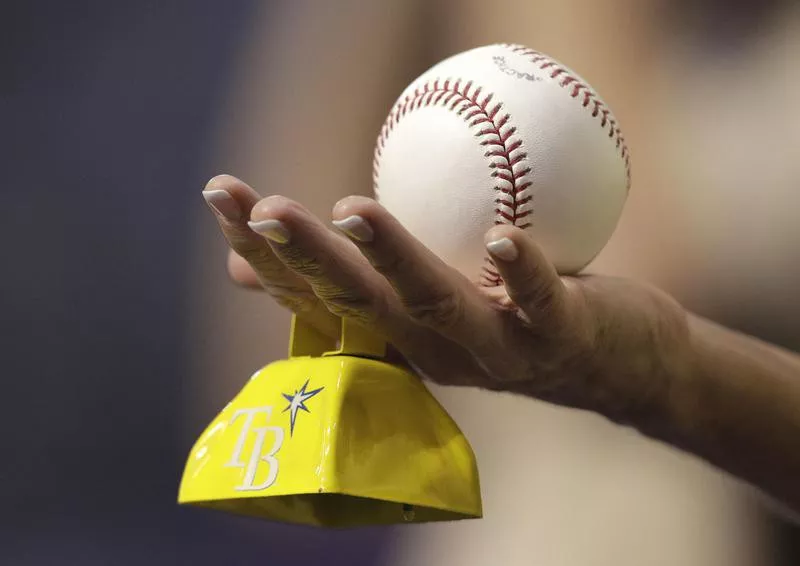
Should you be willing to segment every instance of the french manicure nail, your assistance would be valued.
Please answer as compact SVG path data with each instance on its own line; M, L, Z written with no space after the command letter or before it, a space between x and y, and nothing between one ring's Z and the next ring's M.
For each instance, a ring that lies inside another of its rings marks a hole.
M356 240L363 242L369 242L373 240L374 236L374 231L367 221L362 217L355 214L341 220L336 220L332 221L333 225L347 235Z
M486 244L487 250L493 255L507 262L514 261L518 256L518 251L516 246L512 240L506 237L493 241Z
M219 215L230 221L235 221L240 220L242 216L242 212L238 204L232 196L226 190L207 190L202 193L208 205Z
M266 238L275 242L283 244L288 243L290 236L290 232L282 222L276 219L266 219L268 220L256 221L252 221L248 222L249 227L254 231L260 234Z

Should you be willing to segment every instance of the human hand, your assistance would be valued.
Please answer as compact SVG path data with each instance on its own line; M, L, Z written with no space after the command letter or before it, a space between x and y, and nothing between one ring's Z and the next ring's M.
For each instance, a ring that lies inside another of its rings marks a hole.
M266 290L277 301L329 336L339 333L328 312L351 320L380 332L410 366L427 379L447 385L465 385L524 394L558 404L592 410L621 423L658 419L673 388L672 376L685 374L671 366L688 363L690 349L685 311L668 296L654 288L623 279L590 275L559 277L532 239L520 229L506 225L493 226L486 234L487 249L503 279L504 286L481 287L438 259L375 201L362 197L347 197L333 208L334 231L299 204L279 195L264 198L240 180L224 175L209 180L204 193L231 248L228 265L232 278L244 286Z

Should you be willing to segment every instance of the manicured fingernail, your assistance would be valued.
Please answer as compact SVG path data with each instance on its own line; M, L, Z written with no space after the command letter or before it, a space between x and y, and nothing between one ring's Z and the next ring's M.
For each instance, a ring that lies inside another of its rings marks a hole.
M487 250L493 255L505 261L514 261L518 256L518 251L516 246L512 240L508 238L501 238L501 239L489 242L486 245Z
M254 231L260 234L266 238L275 242L283 244L288 243L290 236L290 232L282 222L276 219L267 219L269 220L255 221L248 222L249 227Z
M364 242L369 242L373 240L374 236L374 232L370 225L363 217L356 215L352 215L342 220L335 220L331 223L337 228L353 239Z
M208 205L219 215L230 221L235 221L240 220L242 216L242 212L238 204L232 196L226 190L207 190L202 193Z

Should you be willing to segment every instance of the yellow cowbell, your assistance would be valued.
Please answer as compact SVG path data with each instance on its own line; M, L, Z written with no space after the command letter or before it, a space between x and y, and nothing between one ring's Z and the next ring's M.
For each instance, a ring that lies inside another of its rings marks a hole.
M338 350L335 343L295 317L292 321L289 359L275 362L256 372L242 390L209 425L190 452L179 490L178 502L279 521L333 527L454 520L482 517L478 472L474 454L462 432L417 376L404 368L383 361L386 344L364 328L343 319Z

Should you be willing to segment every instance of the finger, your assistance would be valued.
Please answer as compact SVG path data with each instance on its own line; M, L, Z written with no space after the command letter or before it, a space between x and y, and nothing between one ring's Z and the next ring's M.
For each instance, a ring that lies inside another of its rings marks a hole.
M348 197L336 205L333 213L335 225L351 238L374 268L386 278L399 296L406 310L412 318L466 347L480 356L491 355L499 350L496 343L504 333L502 319L489 303L465 277L447 265L413 236L387 211L373 200L363 197Z
M257 204L252 213L251 227L265 236L276 254L286 265L304 278L331 312L341 317L347 317L372 328L403 353L418 374L440 383L454 385L467 385L496 389L497 385L487 374L487 366L462 345L411 318L387 280L373 269L353 243L334 233L300 205L281 197L270 197Z
M279 286L274 285L264 286L263 280L248 261L231 250L228 257L228 269L231 276L234 281L246 288L261 291L268 289L271 295L278 303L292 311L326 336L338 338L341 331L340 321L332 316L325 306L313 293L310 289L304 292L300 299L297 298L296 293L292 288L286 288L282 293ZM307 303L312 303L310 307Z
M227 175L221 175L210 179L203 192L203 196L218 220L221 230L232 250L253 268L253 273L267 290L274 288L281 294L293 291L303 295L310 295L309 290L302 280L285 268L262 238L253 232L247 225L253 206L262 198L256 191L237 178Z
M247 224L254 205L261 200L261 196L244 182L229 175L220 175L210 179L203 192L203 196L216 217L223 234L232 250L228 260L229 271L234 280L242 282L248 287L265 289L277 302L298 314L302 315L314 326L331 336L338 331L331 323L326 310L303 279L285 267L262 237L252 231ZM249 265L250 269L245 268L244 264Z
M265 277L258 274L250 263L231 249L228 259L228 270L233 280L246 288L262 291L266 288L278 303L299 315L327 336L338 337L340 330L340 323L332 317L323 303L314 295L311 289L304 289L298 299L298 291L292 287L285 287L275 284L264 284Z
M263 291L264 289L254 269L246 260L231 249L228 253L228 260L227 262L228 272L232 280L240 286L250 289Z
M557 334L559 330L572 322L574 302L570 292L552 265L529 235L519 228L508 225L498 225L489 230L485 237L486 248L504 282L506 291L513 302L524 314L529 324L549 335Z
M314 294L338 316L345 316L364 324L372 324L378 322L385 312L388 290L350 242L328 229L311 213L298 203L281 196L272 196L262 200L253 208L249 225L254 234L259 234L263 242L270 247L275 257L313 290Z
M290 269L305 279L330 312L349 319L375 330L405 355L422 375L443 383L466 385L486 385L485 373L464 348L411 319L406 313L387 281L375 271L351 242L329 229L301 205L283 197L267 197L253 208L250 226L270 243L276 256Z

